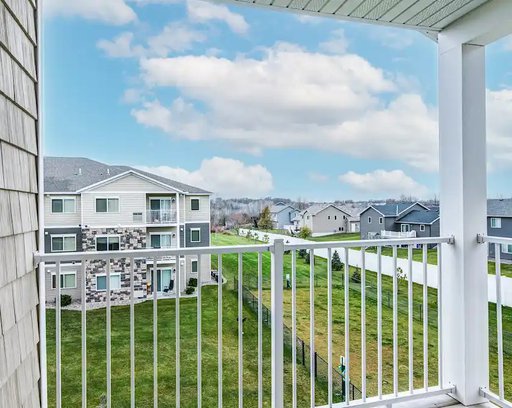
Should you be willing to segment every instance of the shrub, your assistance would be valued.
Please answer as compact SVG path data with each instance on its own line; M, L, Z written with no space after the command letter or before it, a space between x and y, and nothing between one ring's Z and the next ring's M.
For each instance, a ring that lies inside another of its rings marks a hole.
M61 305L62 307L69 306L72 302L72 298L70 295L66 294L61 294Z
M270 238L268 234L264 234L262 238L263 242L268 243L270 240Z
M307 250L305 249L300 249L298 252L299 257L301 258L305 258L307 254Z
M352 282L359 283L361 282L361 278L360 269L356 267L353 273L351 278Z
M306 239L310 237L312 233L311 229L309 227L305 226L301 228L298 234L299 237L303 239Z
M188 286L185 290L185 294L189 295L194 293L195 290L194 287Z
M190 278L189 281L188 286L195 288L197 287L197 278Z

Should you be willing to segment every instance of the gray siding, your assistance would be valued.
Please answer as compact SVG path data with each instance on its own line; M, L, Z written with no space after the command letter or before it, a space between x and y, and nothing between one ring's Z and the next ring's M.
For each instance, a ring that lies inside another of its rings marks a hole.
M395 227L394 224L395 217L384 218L379 212L372 208L369 208L361 214L360 219L360 233L361 239L368 239L368 233L380 233L381 230L391 230L393 231ZM383 224L379 223L379 217L383 217ZM368 217L371 217L371 223L368 222Z
M184 227L184 231L181 231L181 246L188 247L202 247L210 245L210 227L209 223L187 223ZM200 228L201 232L200 234L201 242L191 242L191 229L195 228ZM185 232L185 236L183 238L183 232Z
M68 234L76 234L76 251L82 251L82 232L81 228L45 228L45 252L48 253L52 252L51 249L51 235Z
M502 217L492 217L495 218L501 218L501 228L491 228L491 217L487 217L487 233L489 236L506 237L512 237L512 218ZM512 261L512 254L504 253L502 250L501 255L502 260ZM489 245L489 256L494 259L495 256L494 245Z
M33 252L37 250L38 215L37 210L37 147L36 60L35 8L29 0L0 0L0 215L0 407L39 407L38 324L37 311L38 299L36 273L32 260Z

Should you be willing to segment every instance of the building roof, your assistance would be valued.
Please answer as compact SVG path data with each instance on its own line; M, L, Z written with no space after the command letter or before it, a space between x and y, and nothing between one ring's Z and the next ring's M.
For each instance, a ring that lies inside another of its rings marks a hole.
M512 217L512 199L487 199L487 215L490 216L508 217Z
M404 202L400 203L380 204L374 204L369 206L368 208L373 208L383 215L385 217L394 217L400 215L404 211L416 204L422 204L415 202ZM365 210L360 213L363 213L366 209Z
M44 162L44 189L46 193L57 192L66 192L73 193L95 184L101 182L130 171L143 175L167 186L185 193L200 194L211 194L208 191L147 172L127 166L119 165L110 165L86 158L76 157L45 157Z
M312 205L302 212L303 213L307 212L314 216L327 208L332 206L333 207L341 212L345 213L346 215L350 216L350 214L345 211L337 206L333 204L328 203L324 203L322 204L314 204Z
M439 211L435 210L414 210L398 218L395 222L398 223L423 224L432 224L439 219L440 215L439 216Z
M276 214L289 207L294 210L296 209L292 206L291 205L280 202L276 204L275 204L270 207L270 212L274 214Z

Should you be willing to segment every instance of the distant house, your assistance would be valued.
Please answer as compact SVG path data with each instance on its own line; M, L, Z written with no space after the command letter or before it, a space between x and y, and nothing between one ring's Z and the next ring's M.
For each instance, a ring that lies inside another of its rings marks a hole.
M290 205L280 202L270 207L271 216L273 224L273 228L278 229L288 229L293 225L293 221L292 221L299 212L297 209Z
M403 203L381 204L373 204L367 207L360 215L360 229L361 239L388 238L419 237L428 237L439 236L439 209L431 209L418 202L405 202Z
M360 231L360 212L364 209L360 204L356 203L347 204L337 205L338 208L350 215L349 220L348 232L356 233Z
M512 199L487 199L487 233L489 236L508 237L508 238L512 237ZM501 245L501 259L504 260L512 261L512 245ZM495 245L489 245L489 254L490 258L495 258Z
M293 219L296 230L306 226L311 230L314 236L326 235L336 233L349 232L351 215L333 204L314 204L302 212Z

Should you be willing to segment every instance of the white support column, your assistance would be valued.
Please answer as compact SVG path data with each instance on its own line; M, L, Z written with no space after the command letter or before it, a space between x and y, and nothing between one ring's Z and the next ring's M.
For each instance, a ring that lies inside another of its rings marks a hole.
M271 377L272 381L271 388L271 404L272 408L280 408L284 405L283 380L284 369L283 360L283 355L284 351L283 346L283 271L284 243L284 239L275 239L271 256Z
M455 236L455 244L443 248L442 267L442 294L443 364L445 385L452 382L456 387L455 398L466 405L484 401L479 395L479 389L488 385L488 328L487 285L487 247L477 243L477 234L486 232L486 137L485 96L485 50L484 46L461 44L453 46L453 38L442 32L439 36L439 90L441 234Z

